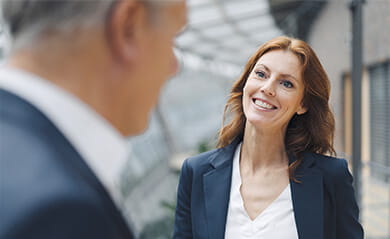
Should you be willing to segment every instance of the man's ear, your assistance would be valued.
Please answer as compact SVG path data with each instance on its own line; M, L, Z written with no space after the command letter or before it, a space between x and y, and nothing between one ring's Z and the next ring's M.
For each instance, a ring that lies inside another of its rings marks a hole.
M114 58L119 61L124 62L134 61L136 57L137 53L137 34L139 33L139 29L142 25L145 18L144 14L145 14L143 6L138 1L134 0L127 0L125 1L119 1L114 5L108 18L108 22L106 28L106 32L109 46L112 52Z

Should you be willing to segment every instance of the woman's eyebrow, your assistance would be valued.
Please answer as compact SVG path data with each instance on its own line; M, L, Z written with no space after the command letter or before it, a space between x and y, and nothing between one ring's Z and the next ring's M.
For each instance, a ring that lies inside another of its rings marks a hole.
M265 65L261 63L257 64L256 64L254 68L261 66L265 68L266 71L270 71L270 69Z
M297 81L296 77L292 76L294 75L286 74L279 74L283 77L286 77L294 79L296 81Z

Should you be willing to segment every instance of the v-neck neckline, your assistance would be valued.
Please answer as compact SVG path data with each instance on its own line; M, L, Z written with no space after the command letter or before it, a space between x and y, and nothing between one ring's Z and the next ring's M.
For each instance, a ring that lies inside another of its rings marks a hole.
M261 219L266 213L274 207L274 205L282 199L285 198L285 194L287 193L291 193L290 187L290 183L287 184L287 185L279 195L266 207L252 220L247 211L245 207L243 198L242 197L240 188L241 188L242 183L240 181L240 185L238 188L239 197L240 201L240 205L242 210L250 222L255 223Z
M287 185L273 201L269 204L252 220L247 211L245 207L243 198L241 192L242 180L241 176L239 163L240 159L240 153L242 144L241 142L238 146L234 156L233 167L233 175L232 176L236 179L232 189L235 190L239 197L240 207L243 212L243 213L248 220L252 223L256 223L266 212L273 208L275 203L281 200L283 197L287 192L291 195L291 191L290 184L289 182Z

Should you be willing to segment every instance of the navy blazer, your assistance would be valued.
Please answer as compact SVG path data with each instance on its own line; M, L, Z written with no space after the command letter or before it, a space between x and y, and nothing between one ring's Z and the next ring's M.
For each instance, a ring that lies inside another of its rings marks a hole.
M60 131L54 126L50 120L33 106L22 99L6 91L0 89L0 202L0 239L11 239L129 239L133 237L124 219L114 204L108 193L78 153Z
M363 239L363 230L358 220L359 210L354 195L354 190L352 186L352 177L348 170L346 160L311 153L305 153L303 161L296 171L300 184L290 180L291 191L297 231L300 239ZM178 239L192 238L197 239L224 239L225 227L229 201L232 172L232 163L235 150L240 140L237 139L231 144L223 148L213 150L188 159L183 164L178 188L177 203L175 218L174 234L173 238Z

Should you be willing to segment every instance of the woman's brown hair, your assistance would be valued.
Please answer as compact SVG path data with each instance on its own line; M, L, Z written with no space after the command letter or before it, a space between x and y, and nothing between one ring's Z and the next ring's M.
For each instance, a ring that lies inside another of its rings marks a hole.
M234 84L231 90L230 96L225 107L223 121L223 125L219 132L217 147L225 147L238 137L243 137L246 120L243 110L242 101L243 89L249 76L260 57L273 50L282 50L289 51L296 55L300 59L302 66L302 77L304 84L304 94L302 102L303 106L307 109L307 112L301 115L295 114L290 121L285 136L285 145L288 155L298 159L289 166L290 177L293 177L294 172L303 159L302 155L305 151L322 154L329 154L334 155L333 140L335 125L334 116L329 107L330 87L330 83L327 75L315 53L309 45L301 40L284 36L280 36L267 42L260 47L249 60L246 65L242 74ZM230 120L225 126L225 121L228 116Z

